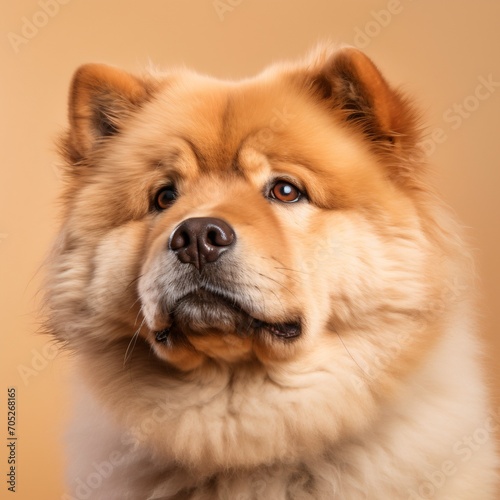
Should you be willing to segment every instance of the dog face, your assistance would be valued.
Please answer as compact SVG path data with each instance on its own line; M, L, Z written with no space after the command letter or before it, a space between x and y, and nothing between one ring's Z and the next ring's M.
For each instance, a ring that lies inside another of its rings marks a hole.
M342 426L355 427L368 421L378 398L389 395L403 375L418 364L439 329L428 305L440 297L443 269L441 241L413 158L417 138L413 111L403 97L389 86L369 59L355 49L322 49L302 64L276 66L254 79L237 83L220 81L185 71L139 78L103 65L83 66L74 77L70 103L70 129L61 146L68 165L64 221L52 265L49 301L53 310L50 327L75 350L89 352L94 357L111 349L121 367L138 344L152 347L158 362L187 375L214 365L246 370L251 366L286 385L309 386L308 377L319 377L318 400L345 401L330 408L323 435L314 425L302 437L338 435ZM238 461L239 447L233 456L225 449L223 459ZM295 407L297 418L308 419Z

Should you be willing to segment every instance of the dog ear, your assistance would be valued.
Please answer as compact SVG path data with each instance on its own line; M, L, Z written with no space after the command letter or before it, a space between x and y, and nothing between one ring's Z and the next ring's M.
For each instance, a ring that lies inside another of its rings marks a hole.
M335 51L321 50L313 58L309 66L306 84L316 98L341 114L341 119L355 126L376 145L384 147L398 145L403 146L414 145L417 137L416 128L417 119L413 108L405 97L389 85L373 62L363 53L356 48L346 47Z
M70 128L68 134L63 141L63 153L71 163L75 163L85 159L102 140L119 133L122 126L130 115L149 97L151 88L148 83L124 71L102 64L87 64L79 68L74 75L71 86L69 102L69 116Z

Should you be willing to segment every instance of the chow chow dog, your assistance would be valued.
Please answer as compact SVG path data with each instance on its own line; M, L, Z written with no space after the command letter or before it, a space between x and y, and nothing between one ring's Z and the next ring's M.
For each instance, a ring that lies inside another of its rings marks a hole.
M372 61L357 49L324 44L298 62L275 64L255 77L236 82L216 79L184 69L134 75L106 65L90 64L76 70L69 100L69 129L59 142L66 176L61 229L50 260L47 285L48 329L73 355L77 381L74 425L69 433L68 497L113 500L391 499L486 500L495 498L497 456L492 435L498 421L489 412L470 300L471 267L455 222L428 187L424 157L419 151L419 117L409 99L386 81Z

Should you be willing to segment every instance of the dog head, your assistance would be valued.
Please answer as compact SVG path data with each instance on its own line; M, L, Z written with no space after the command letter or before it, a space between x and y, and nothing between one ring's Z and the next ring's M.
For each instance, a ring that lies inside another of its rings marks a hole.
M207 395L217 387L210 369L224 369L229 373L219 387L253 394L260 403L240 411L242 422L256 422L261 416L251 410L266 404L275 422L262 430L258 447L253 432L237 439L234 448L217 447L201 419L179 430L182 411L201 404L198 396L169 381L171 409L168 425L157 426L152 442L180 443L174 458L194 462L247 465L314 448L319 449L346 429L358 429L371 419L378 399L387 396L409 371L416 367L440 333L441 314L450 302L446 287L452 264L442 255L451 255L452 239L438 222L440 211L421 181L415 113L407 100L387 83L373 63L355 48L320 48L301 63L275 65L255 78L237 82L221 81L184 70L138 77L104 65L85 65L74 75L69 104L70 128L60 145L66 165L63 223L48 274L49 329L87 359L88 374L100 382L116 405L142 394L124 414L136 412L138 422L165 393L156 393L154 380L167 369L205 386ZM287 400L275 387L297 388ZM127 361L135 376L121 381ZM208 406L230 404L211 396ZM321 408L329 418L320 418L314 408ZM183 448L195 435L196 447ZM214 415L225 414L216 406ZM283 437L284 428L293 434Z
M76 73L71 91L69 132L62 143L70 177L65 194L67 212L60 242L58 281L53 298L77 334L69 336L70 342L79 342L82 336L92 336L105 343L138 332L161 357L183 369L192 369L207 357L232 362L255 357L263 362L288 359L338 340L337 333L359 329L397 313L407 315L420 311L433 292L423 277L435 272L418 204L418 175L411 159L416 145L415 116L405 99L386 82L372 62L354 48L321 50L302 64L274 66L256 78L237 83L216 80L185 71L139 77L102 65L86 65ZM105 333L95 324L111 322Z

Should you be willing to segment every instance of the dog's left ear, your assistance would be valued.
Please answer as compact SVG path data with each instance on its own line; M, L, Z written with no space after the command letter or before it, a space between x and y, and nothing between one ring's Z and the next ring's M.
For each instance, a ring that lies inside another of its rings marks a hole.
M78 69L74 75L70 91L69 106L69 116L70 128L63 142L63 153L71 163L77 163L87 158L103 140L118 133L127 120L150 96L151 85L137 77L119 69L102 64L86 64Z
M309 63L305 77L305 84L314 97L337 113L340 118L358 129L377 146L381 146L387 151L387 146L413 146L417 138L416 126L417 118L412 106L402 94L390 86L372 61L363 53L356 48L345 47L334 51L324 49L317 52Z

